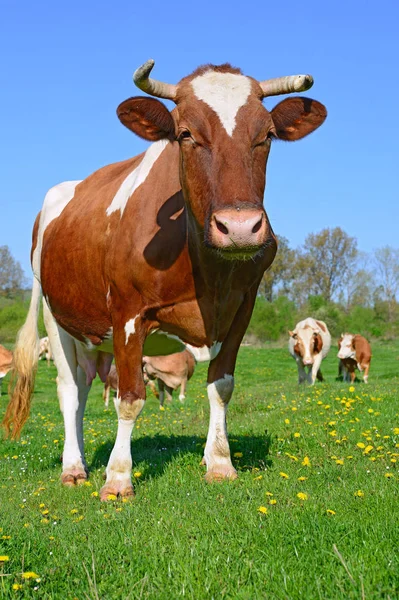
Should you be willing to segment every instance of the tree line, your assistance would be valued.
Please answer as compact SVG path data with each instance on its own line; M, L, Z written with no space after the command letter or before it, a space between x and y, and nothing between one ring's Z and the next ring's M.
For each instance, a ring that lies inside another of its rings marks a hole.
M258 299L248 332L262 340L275 340L284 335L301 319L310 316L326 320L332 335L339 335L344 329L371 337L395 337L399 335L399 312L398 307L399 277L399 250L388 246L377 249L370 254L359 251L356 238L350 236L340 227L324 229L318 233L312 233L307 236L303 245L295 249L290 247L289 241L284 236L278 236L278 251L272 267L265 273L259 288Z
M370 337L390 338L399 336L399 250L388 246L377 249L370 254L359 251L356 238L350 236L340 227L322 229L319 233L310 233L302 246L293 249L286 237L278 236L278 251L274 262L261 281L253 317L247 333L261 341L274 340L287 335L287 330L292 329L296 322L309 315L326 321L332 334L339 335L344 329ZM30 293L25 289L26 279L20 263L14 259L8 246L0 246L0 342L13 342L17 331L25 319ZM44 334L43 325L39 321L40 329Z

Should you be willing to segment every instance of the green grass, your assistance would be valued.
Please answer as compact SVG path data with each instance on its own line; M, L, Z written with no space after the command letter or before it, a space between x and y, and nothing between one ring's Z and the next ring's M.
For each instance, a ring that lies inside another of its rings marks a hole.
M398 389L399 345L375 345L369 385L357 382L352 393L349 385L336 381L337 361L334 348L323 365L326 383L297 388L296 367L286 349L240 349L235 392L229 410L229 431L233 460L240 474L236 482L207 485L203 480L204 468L200 465L208 422L208 406L205 389L206 365L199 365L190 386L184 407L176 400L161 413L155 398L150 396L133 436L132 449L134 463L136 498L132 501L101 504L95 495L103 484L102 475L116 434L115 412L103 408L100 382L94 384L87 408L85 437L90 475L89 485L74 489L60 487L63 427L55 390L56 368L40 364L31 417L19 442L0 441L0 554L10 558L0 566L0 598L82 599L173 598L295 599L399 598L399 525L398 512L399 404ZM21 579L22 572L35 572L41 581ZM4 384L0 407L3 412L7 402ZM307 494L307 499L298 499L297 493ZM307 456L311 466L301 464ZM265 506L267 515L258 511Z

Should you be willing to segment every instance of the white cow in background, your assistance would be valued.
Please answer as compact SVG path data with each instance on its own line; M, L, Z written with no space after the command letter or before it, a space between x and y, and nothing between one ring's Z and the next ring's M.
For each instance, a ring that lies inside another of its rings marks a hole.
M45 358L47 362L47 366L50 366L50 360L53 360L53 357L50 345L49 338L48 336L41 338L39 344L39 359L41 359Z
M294 330L289 332L290 336L289 343L289 352L296 361L298 369L298 383L302 383L306 381L313 385L316 379L323 381L323 377L320 368L322 360L326 357L330 349L331 343L331 336L326 325L323 321L317 320L310 317L297 324ZM305 368L309 368L307 374Z

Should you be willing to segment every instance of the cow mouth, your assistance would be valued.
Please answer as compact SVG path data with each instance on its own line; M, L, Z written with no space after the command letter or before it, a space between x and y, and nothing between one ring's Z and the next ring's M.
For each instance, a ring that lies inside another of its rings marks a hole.
M233 244L233 245L228 247L226 246L221 247L206 241L205 245L216 254L223 259L229 261L245 261L254 260L263 254L264 251L268 244L264 244L260 246L251 246L241 247Z

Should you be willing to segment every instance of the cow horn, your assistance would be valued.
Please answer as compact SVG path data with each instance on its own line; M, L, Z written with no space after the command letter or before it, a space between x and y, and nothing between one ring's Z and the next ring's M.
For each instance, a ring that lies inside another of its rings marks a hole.
M176 85L166 83L150 78L149 75L155 63L154 59L150 59L146 62L135 71L133 77L133 81L138 88L152 96L171 100L175 101L176 97Z
M259 82L263 92L263 98L269 96L299 92L307 90L313 85L314 81L312 75L296 75L292 76L288 76L266 80Z

